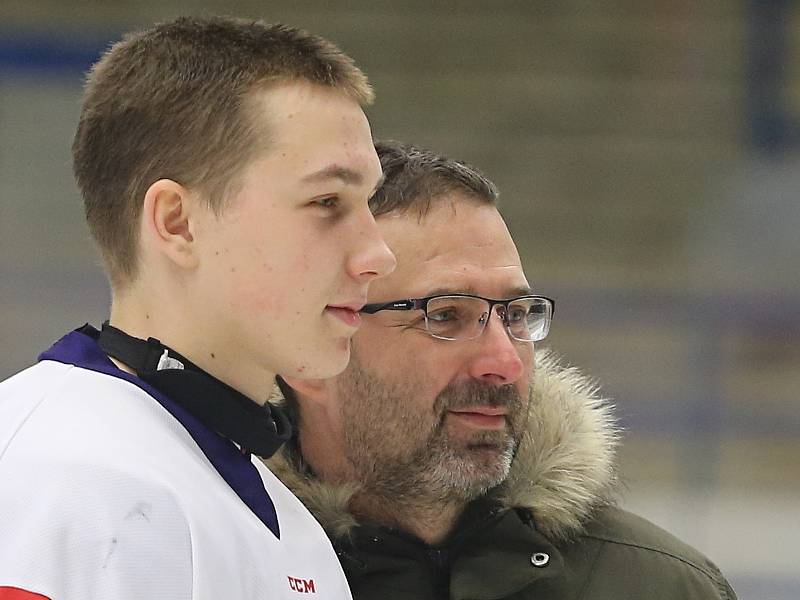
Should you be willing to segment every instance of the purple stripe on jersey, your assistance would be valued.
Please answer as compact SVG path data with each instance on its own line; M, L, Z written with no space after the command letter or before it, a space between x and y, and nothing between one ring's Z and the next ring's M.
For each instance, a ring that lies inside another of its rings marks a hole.
M260 475L248 456L243 455L234 444L210 429L184 408L136 376L120 370L107 356L91 336L76 330L67 334L39 356L39 360L50 360L76 366L128 381L140 388L157 401L182 424L222 477L259 519L280 539L280 531L275 507L264 486ZM89 332L99 334L96 329L89 328Z

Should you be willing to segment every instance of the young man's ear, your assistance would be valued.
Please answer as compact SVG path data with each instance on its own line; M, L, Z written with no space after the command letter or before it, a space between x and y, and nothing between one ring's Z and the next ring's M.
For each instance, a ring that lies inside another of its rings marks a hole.
M148 237L148 247L157 250L177 266L186 269L194 268L198 262L193 233L197 208L197 201L185 187L170 179L160 179L149 187L144 198L142 218L142 235Z

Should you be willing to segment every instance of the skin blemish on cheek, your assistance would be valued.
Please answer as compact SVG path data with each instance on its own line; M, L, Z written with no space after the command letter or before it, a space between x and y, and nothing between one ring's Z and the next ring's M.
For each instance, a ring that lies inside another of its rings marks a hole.
M296 370L297 373L303 373L306 369L307 368L303 365L299 365Z
M210 353L210 357L213 359L215 359L215 353L211 352L213 353Z

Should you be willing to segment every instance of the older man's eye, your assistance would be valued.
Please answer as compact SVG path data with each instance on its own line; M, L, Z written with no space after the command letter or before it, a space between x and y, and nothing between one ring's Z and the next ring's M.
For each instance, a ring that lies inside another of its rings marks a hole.
M448 322L456 320L461 316L456 308L451 307L449 308L441 308L434 311L429 311L427 315L429 320L439 322Z
M527 319L529 312L523 308L519 307L509 307L507 314L507 320L510 322L519 322Z

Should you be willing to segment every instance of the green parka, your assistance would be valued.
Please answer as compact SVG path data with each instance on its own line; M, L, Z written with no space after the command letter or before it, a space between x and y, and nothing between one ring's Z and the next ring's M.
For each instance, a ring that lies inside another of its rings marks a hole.
M330 486L312 477L291 444L267 462L271 469L303 501L327 531L337 551L356 600L610 600L639 599L645 600L736 599L734 592L714 564L698 552L651 523L614 506L615 478L614 463L618 437L610 405L598 397L595 389L573 369L560 367L546 352L537 352L530 406L529 426L505 482L467 508L449 538L441 545L429 546L410 534L358 522L346 507L357 485Z

